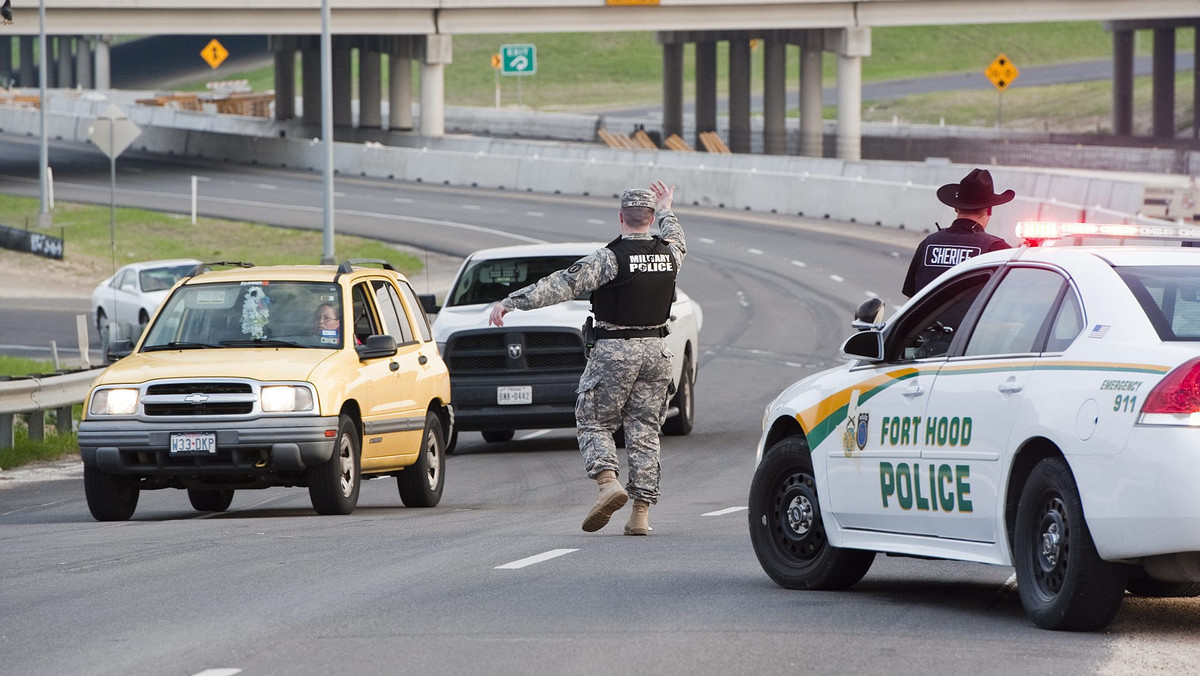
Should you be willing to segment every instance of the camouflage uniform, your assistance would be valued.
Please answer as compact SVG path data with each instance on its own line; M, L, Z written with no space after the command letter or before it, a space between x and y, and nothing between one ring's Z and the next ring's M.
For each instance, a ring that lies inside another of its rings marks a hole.
M593 479L604 470L619 470L613 433L624 423L629 460L629 477L626 487L630 498L656 504L659 494L659 432L668 404L667 392L671 379L671 355L663 338L611 338L596 340L579 384L576 411L578 441L588 476ZM563 302L598 288L618 276L617 258L609 248L601 248L571 265L509 295L502 303L506 310L528 310ZM686 255L684 231L669 208L655 214L661 237L670 247L677 271ZM595 325L602 329L643 329L657 326L621 326L599 321ZM626 234L629 239L651 239L651 234Z

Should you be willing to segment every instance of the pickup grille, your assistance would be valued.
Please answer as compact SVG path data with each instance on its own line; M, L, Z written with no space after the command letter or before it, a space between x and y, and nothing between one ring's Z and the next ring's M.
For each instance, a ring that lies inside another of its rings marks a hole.
M517 370L549 372L581 372L586 364L580 332L570 329L502 330L463 331L449 338L443 357L451 374L480 373Z

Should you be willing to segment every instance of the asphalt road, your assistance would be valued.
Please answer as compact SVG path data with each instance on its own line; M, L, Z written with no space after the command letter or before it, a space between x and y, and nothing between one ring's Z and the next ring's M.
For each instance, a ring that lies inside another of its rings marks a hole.
M466 435L448 462L444 498L436 509L403 509L391 479L366 482L357 512L347 517L317 517L300 488L238 492L228 513L197 515L181 491L146 492L132 522L100 524L89 517L76 464L55 480L23 481L17 472L0 479L0 673L25 674L375 674L769 674L926 672L983 674L1187 672L1200 662L1200 601L1130 599L1104 634L1064 634L1036 630L1024 616L1007 567L880 556L862 583L845 592L790 592L777 587L761 571L749 544L745 508L763 406L796 378L834 363L854 305L872 293L895 303L911 245L878 228L678 207L690 250L679 281L704 308L695 428L691 436L663 438L663 498L651 512L651 537L622 537L623 512L600 533L583 534L578 525L593 496L569 430L524 432L512 442L493 444ZM355 179L337 180L338 229L459 256L474 248L518 241L595 239L616 232L614 202ZM319 228L320 176L260 168L198 166L132 154L121 162L120 203L182 212L191 174L205 175L203 213ZM58 199L107 202L107 164L80 151L53 147ZM20 156L37 150L26 141L0 137L0 192L32 194ZM0 341L12 323L5 309Z

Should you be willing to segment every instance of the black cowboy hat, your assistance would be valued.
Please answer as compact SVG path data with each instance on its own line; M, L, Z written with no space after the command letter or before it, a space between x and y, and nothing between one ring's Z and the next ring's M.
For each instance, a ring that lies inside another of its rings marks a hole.
M943 203L953 208L963 210L976 210L990 207L1006 203L1015 198L1015 192L1010 189L998 194L994 194L993 183L990 173L986 170L975 168L961 182L944 185L937 190L937 197Z

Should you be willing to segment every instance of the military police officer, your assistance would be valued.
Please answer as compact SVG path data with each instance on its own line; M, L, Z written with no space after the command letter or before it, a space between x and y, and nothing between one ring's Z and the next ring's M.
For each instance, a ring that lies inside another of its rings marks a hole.
M905 296L911 297L942 273L957 263L982 253L1010 248L1002 238L985 232L993 207L1011 201L1016 193L1010 189L1000 194L994 194L992 178L989 171L975 168L959 183L946 184L937 190L937 196L940 201L956 210L956 218L949 228L932 233L919 244L910 265L902 290Z
M514 292L491 308L490 323L502 327L504 314L513 310L528 310L563 302L590 291L595 322L595 342L577 390L576 420L578 441L588 476L598 483L598 496L582 524L583 531L596 532L632 497L635 505L624 531L625 535L646 535L649 531L648 510L659 498L659 430L665 415L671 378L671 355L664 342L677 273L686 253L684 231L671 210L674 188L656 180L649 189L628 189L622 194L619 215L621 236L567 268ZM613 435L623 424L628 452L629 478L625 488L618 481L619 466ZM660 234L652 236L650 228L657 221Z

